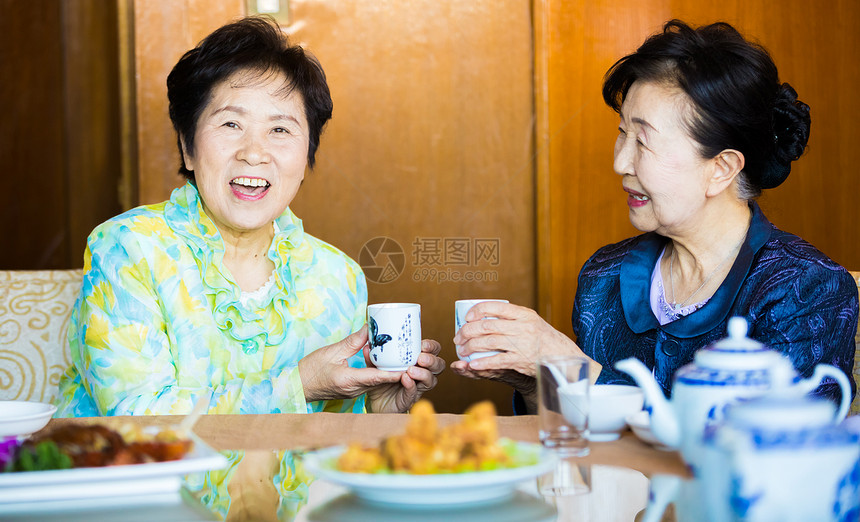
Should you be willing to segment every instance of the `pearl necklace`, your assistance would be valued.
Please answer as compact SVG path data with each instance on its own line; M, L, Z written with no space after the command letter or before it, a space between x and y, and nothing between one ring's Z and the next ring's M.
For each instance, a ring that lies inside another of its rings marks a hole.
M746 238L746 232L741 240L717 266L705 279L701 285L682 302L678 304L675 297L673 278L673 265L676 254L676 250L673 245L672 257L670 259L670 289L672 293L672 302L671 306L676 310L683 308L687 305L687 303L705 287L728 260L732 258L735 253L741 246Z

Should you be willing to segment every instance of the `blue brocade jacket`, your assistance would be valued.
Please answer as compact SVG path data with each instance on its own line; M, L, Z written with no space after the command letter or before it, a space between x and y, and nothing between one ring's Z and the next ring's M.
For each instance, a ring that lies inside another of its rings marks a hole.
M852 384L852 397L857 389L852 376L855 348L854 340L858 318L858 294L856 282L847 271L804 240L778 229L767 220L756 203L751 203L752 217L748 234L726 279L706 305L692 314L661 326L650 308L649 294L652 271L668 239L655 233L648 233L601 248L586 262L579 275L572 321L578 344L585 353L603 366L598 382L635 384L628 376L612 367L616 361L634 356L654 370L654 376L667 395L671 395L671 385L675 371L692 360L697 350L727 336L727 320L733 316L745 316L750 326L749 336L787 355L803 377L809 377L818 363L828 363L843 370ZM838 384L828 378L814 393L838 402L840 398Z

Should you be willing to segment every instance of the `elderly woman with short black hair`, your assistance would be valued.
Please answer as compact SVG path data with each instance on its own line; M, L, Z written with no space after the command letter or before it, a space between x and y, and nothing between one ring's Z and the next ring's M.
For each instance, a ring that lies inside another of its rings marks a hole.
M631 223L644 234L598 249L580 271L572 319L575 342L551 327L528 308L489 302L474 307L454 340L464 355L487 350L502 351L500 355L451 363L455 372L470 377L508 381L528 400L517 408L533 410L535 361L539 353L585 354L601 368L598 383L631 383L630 378L612 366L618 361L633 355L649 366L668 395L675 370L691 361L696 350L726 335L726 323L731 316L744 316L750 324L749 335L790 357L799 372L808 377L817 363L829 363L852 375L858 310L857 286L848 272L805 241L770 224L754 200L763 190L777 187L789 176L791 165L805 150L810 130L809 106L799 101L793 87L780 81L776 66L765 49L744 39L731 25L718 23L696 28L674 19L633 53L617 61L607 73L603 87L604 101L619 114L619 132L614 149L614 167L626 195ZM839 387L831 379L814 392L838 400ZM479 321L484 317L498 317L497 321Z
M301 221L288 208L313 164L322 130L332 113L332 102L321 65L300 47L290 46L280 28L271 20L251 17L223 26L178 60L167 80L170 116L177 133L185 185L173 191L169 201L135 208L98 226L89 237L85 255L83 287L71 318L69 334L73 364L61 379L59 416L187 414L197 400L211 400L208 413L349 412L404 412L433 385L445 365L435 341L424 341L418 364L404 372L386 372L369 366L365 321L367 294L365 279L358 265L339 250L304 232Z

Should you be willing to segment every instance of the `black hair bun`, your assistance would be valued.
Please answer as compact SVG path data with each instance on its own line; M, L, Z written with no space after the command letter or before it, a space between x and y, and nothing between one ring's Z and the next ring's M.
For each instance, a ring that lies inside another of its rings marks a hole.
M761 185L763 189L773 188L781 184L789 175L792 162L798 159L805 151L808 141L811 123L809 106L797 99L797 92L787 83L783 83L779 88L775 99L773 111L773 124L774 152L767 164L762 175Z

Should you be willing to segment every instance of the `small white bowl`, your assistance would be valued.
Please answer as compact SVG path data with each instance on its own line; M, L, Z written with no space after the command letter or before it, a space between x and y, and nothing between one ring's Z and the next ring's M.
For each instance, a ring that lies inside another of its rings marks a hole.
M646 411L640 411L626 417L626 421L636 436L644 442L651 445L660 450L667 451L672 451L672 448L665 446L652 432L650 424L650 412Z
M21 401L0 401L0 437L11 436L22 436L29 435L38 431L46 425L56 411L56 407L48 403Z
M638 386L606 384L604 385L592 385L589 391L590 401L588 422L590 435L589 439L593 441L610 441L619 438L620 433L627 428L626 417L642 410L644 403L643 393Z
M590 441L610 441L619 438L621 432L626 429L627 425L625 420L627 416L643 409L644 397L642 391L637 386L608 384L602 385L592 385L589 389L584 381L565 384L557 388L561 401L562 413L570 424L579 425L583 423L587 414Z

